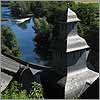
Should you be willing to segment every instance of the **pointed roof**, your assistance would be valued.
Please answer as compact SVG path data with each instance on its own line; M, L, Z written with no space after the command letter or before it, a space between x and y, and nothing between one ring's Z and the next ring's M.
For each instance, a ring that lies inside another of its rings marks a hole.
M77 17L76 13L69 8L68 7L67 16L67 23L72 22L80 21L81 20Z
M68 53L69 52L80 50L84 49L89 48L88 44L86 42L84 38L83 40L83 38L76 34L77 35L72 36L68 36L67 39L67 48L66 52Z
M83 49L89 48L89 47L86 41L84 40L86 39L84 39L77 34L77 31L73 36L73 33L71 33L67 35L67 40L66 38L67 42L67 50L66 51L67 53L70 52ZM81 20L77 17L77 16L75 12L74 12L69 8L68 7L67 16L67 23L73 22L71 23L76 22Z

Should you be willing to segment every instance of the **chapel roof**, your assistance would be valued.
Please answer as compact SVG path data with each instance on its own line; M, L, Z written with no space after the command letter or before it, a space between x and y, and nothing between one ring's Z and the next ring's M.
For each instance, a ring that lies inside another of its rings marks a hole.
M89 48L88 44L86 43L85 39L81 38L80 36L76 34L75 36L71 36L67 37L67 48L66 52L68 53L69 52L80 50L84 49Z
M69 26L71 27L70 29L70 31L72 32L68 33L67 37L66 41L67 39L67 44L66 51L67 53L70 52L79 50L89 48L88 44L87 43L84 38L80 37L77 32L77 28L76 30L72 28L72 27L73 26ZM72 22L70 23L76 22L81 20L78 18L76 13L69 8L68 7L67 16L67 23L68 23ZM76 31L73 31L74 30ZM74 32L74 33L73 34L73 32Z
M67 16L67 23L72 22L80 21L81 20L77 17L76 13L69 8L68 7Z

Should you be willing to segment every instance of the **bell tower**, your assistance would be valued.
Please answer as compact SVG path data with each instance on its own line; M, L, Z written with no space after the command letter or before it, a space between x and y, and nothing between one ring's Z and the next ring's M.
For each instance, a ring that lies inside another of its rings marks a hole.
M67 16L67 21L66 19L67 25L67 30L66 45L67 43L66 48L66 58L65 56L66 62L67 74L65 88L65 98L67 99L71 99L77 97L78 97L93 83L98 77L98 73L93 71L89 69L88 70L87 63L87 59L89 52L89 47L85 40L81 37L79 35L77 31L77 22L80 21L77 16L75 12L74 12L69 8L68 7Z
M78 35L77 30L77 22L80 21L77 16L75 12L74 12L69 8L68 7L67 18L67 36L66 40L67 44L66 51L66 61L67 59L66 63L67 61L66 65L69 73L70 72L73 71L86 67L86 63L87 57L86 59L87 52L88 54L87 48L89 48L89 47L84 39Z
M53 41L52 52L52 67L57 69L60 74L60 72L65 76L61 78L57 83L65 88L64 93L64 98L68 99L77 98L95 81L99 76L99 74L98 73L93 71L89 69L88 70L87 63L87 59L89 52L89 47L84 38L80 37L77 31L77 22L81 21L80 20L77 16L76 13L69 8L68 7L67 12L66 12L59 17L58 28L59 32L58 32L56 37Z

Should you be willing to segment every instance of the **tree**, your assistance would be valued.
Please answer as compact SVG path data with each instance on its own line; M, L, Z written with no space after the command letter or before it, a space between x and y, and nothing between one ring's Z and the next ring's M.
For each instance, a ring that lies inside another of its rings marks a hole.
M99 13L99 10L97 6L99 4L78 4L76 11L78 15L78 16L81 20L80 29L79 33L80 31L80 35L86 39L88 43L91 47L93 50L98 51L98 49L99 45L98 47L99 40L98 36L99 38L99 15L98 17Z
M7 53L17 57L20 57L21 55L21 54L18 43L14 34L10 28L5 26L1 26L1 47L2 53Z
M37 44L41 46L42 48L43 46L41 45L47 46L49 44L50 40L52 37L51 36L53 28L51 24L48 23L45 17L41 18L35 18L34 21L34 27L35 31L37 34L34 40L38 43Z
M28 17L26 16L30 13L32 13L30 9L31 7L31 2L27 1L10 1L10 7L12 15L18 17Z
M12 15L19 17L20 15L20 6L19 5L16 1L12 1L12 3L11 1L9 5L11 10Z

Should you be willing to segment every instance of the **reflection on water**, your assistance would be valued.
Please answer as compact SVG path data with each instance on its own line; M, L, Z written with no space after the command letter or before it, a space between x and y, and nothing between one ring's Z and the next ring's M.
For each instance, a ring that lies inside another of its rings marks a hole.
M37 46L36 47L36 43L32 40L35 38L36 34L33 28L31 28L35 26L34 25L32 18L29 20L21 24L16 24L16 22L12 20L15 19L11 16L11 12L9 8L8 10L8 7L2 7L1 12L1 14L2 18L6 18L10 20L6 21L3 21L1 24L1 25L8 26L12 29L15 34L21 50L22 54L22 55L21 59L27 61L34 63L36 63L44 65L47 61L44 61L48 59L46 59L47 53L47 49L45 53L45 50L39 50Z
M12 17L11 14L11 10L7 7L1 7L1 16L4 18L11 18Z
M40 58L36 60L38 60L42 62L40 64L46 63L44 64L47 65L49 64L50 66L49 62L50 64L51 56L51 51L47 48L41 48L37 45L34 45L37 47L34 49L34 53L35 51L36 53Z
M31 22L30 21L31 20L26 21L20 24L16 24L23 29L27 29L27 24Z

